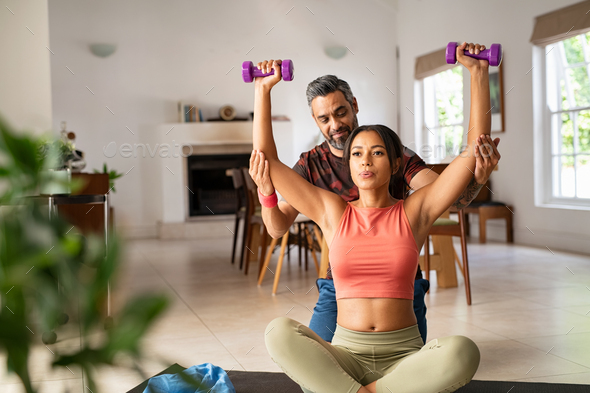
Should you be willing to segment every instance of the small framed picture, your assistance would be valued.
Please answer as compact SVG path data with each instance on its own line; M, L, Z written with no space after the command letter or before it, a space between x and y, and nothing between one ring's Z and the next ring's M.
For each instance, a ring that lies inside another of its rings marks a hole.
M503 76L503 71L504 59L499 67L489 67L489 78L491 102L491 132L505 132L504 113L504 99Z

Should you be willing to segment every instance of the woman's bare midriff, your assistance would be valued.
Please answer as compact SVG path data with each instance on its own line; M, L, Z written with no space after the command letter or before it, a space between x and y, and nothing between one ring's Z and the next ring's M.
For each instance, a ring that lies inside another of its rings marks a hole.
M337 300L338 313L337 324L351 330L365 332L382 332L398 330L415 325L417 322L413 308L413 300L405 299L377 298L347 298Z

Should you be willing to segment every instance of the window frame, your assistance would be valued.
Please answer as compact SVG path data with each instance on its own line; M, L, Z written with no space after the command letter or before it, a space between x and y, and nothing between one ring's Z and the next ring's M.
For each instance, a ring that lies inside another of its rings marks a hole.
M533 66L532 75L533 125L533 152L534 174L534 202L536 207L555 208L561 209L590 211L590 198L570 197L553 196L553 188L557 186L558 176L554 179L553 162L553 155L552 147L554 135L551 122L553 114L548 104L547 67L547 55L545 46L532 46L532 53ZM578 111L585 108L567 109L567 112ZM559 110L554 113L560 113L565 111Z
M429 129L426 125L425 117L426 111L426 99L424 79L414 80L414 108L416 108L415 119L414 123L415 127L414 131L416 143L421 148L417 152L427 164L431 164L450 163L455 157L451 155L447 155L442 159L437 159L434 155L437 142L440 138L439 134L431 135L432 129ZM445 127L463 126L463 131L461 147L465 145L469 119L470 97L470 73L463 67L461 67L463 80L463 123L445 125ZM440 129L444 127L437 127L432 127L435 129ZM430 144L434 140L434 145ZM439 73L431 76L429 77L433 77ZM445 70L440 73L449 71ZM457 64L458 68L461 65Z

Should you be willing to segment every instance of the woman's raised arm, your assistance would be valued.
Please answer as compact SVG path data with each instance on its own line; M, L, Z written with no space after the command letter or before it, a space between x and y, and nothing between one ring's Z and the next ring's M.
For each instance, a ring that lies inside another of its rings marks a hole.
M412 204L418 204L417 209L420 213L421 221L429 226L456 201L473 177L476 162L475 151L476 144L480 143L479 138L483 135L489 135L491 128L491 111L488 66L488 60L478 60L464 55L464 50L468 49L476 53L486 48L484 46L464 43L457 47L457 60L468 69L471 75L471 102L469 126L467 133L467 146L448 166L434 182L418 190L407 199Z
M258 160L251 159L251 165L260 165L266 159L270 176L274 186L279 192L294 208L314 221L325 231L330 232L331 227L337 225L337 221L347 205L338 195L314 186L304 179L298 174L279 160L273 135L271 117L271 89L281 78L280 61L271 60L267 63L263 62L263 66L269 70L274 68L275 75L255 79L255 94L253 140L253 148L259 156Z

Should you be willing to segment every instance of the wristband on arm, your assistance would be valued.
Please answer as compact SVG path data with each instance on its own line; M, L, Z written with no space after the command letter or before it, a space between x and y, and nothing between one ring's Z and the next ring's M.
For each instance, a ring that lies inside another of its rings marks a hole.
M266 196L261 193L259 189L258 190L258 194L259 200L262 206L266 208L274 208L278 203L278 198L275 190L272 195Z

